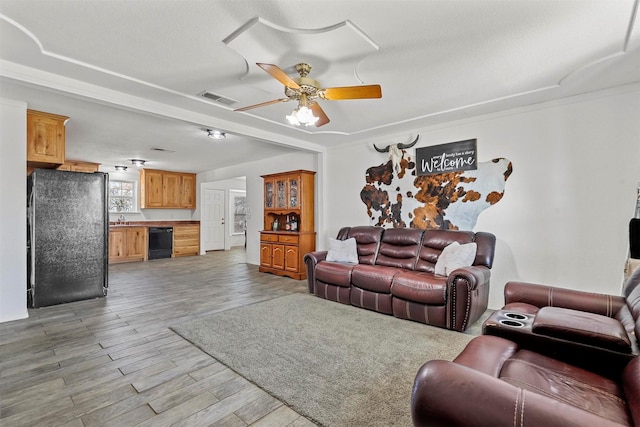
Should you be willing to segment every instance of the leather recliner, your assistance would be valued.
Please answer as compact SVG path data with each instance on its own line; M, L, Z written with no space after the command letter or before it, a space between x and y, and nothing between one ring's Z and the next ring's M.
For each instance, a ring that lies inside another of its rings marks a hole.
M637 355L612 378L607 377L523 348L513 342L500 337L484 335L473 339L453 361L433 360L426 363L421 367L414 381L411 403L412 420L415 426L446 426L503 427L526 426L561 427L610 426L640 426L640 360Z

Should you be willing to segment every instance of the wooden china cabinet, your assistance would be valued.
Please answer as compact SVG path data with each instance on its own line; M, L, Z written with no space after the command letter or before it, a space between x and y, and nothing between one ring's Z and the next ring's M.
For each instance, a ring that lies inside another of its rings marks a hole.
M277 174L263 175L264 183L264 229L260 233L260 264L259 271L290 277L299 280L306 279L306 270L303 260L304 255L315 250L316 234L314 228L314 185L315 171L296 170Z

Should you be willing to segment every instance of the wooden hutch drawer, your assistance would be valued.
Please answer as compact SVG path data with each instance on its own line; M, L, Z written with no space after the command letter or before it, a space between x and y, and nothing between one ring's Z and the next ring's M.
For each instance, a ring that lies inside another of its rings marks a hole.
M280 243L284 243L297 244L299 240L297 235L284 235L280 234L279 236L278 234L278 240Z
M261 241L270 242L277 242L278 240L278 235L274 234L261 233Z

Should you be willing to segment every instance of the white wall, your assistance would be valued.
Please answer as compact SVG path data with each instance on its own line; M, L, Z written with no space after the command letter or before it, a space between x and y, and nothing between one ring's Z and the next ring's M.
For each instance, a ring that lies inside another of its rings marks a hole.
M26 117L27 103L6 99L0 99L0 255L0 322L4 322L28 317L26 302L27 272L26 258L27 220L26 195Z
M619 294L621 290L624 264L628 254L628 222L634 216L637 184L640 180L640 85L626 88L525 108L424 129L418 129L411 135L399 135L386 143L406 142L417 133L421 135L419 143L409 152L415 156L415 148L473 138L477 138L479 162L505 156L513 162L513 173L507 182L504 198L497 204L481 213L475 230L493 232L497 238L497 246L491 282L490 308L502 307L504 283L512 279L546 283L590 291ZM369 224L365 206L360 199L360 191L365 184L366 168L387 162L386 154L377 153L368 142L329 151L326 157L326 227L319 232L318 247L325 248L328 237L334 237L341 226Z
M219 181L234 178L241 176L246 176L247 206L249 210L247 217L247 263L259 265L259 232L264 228L263 207L263 182L262 175L300 169L317 171L318 159L317 154L300 152L271 158L236 166L232 166L198 174L197 179L198 189L201 183ZM316 176L316 195L318 190L317 182L322 179L320 172ZM318 224L317 203L318 198L316 196L316 224ZM198 210L194 213L194 217L200 218L200 213Z

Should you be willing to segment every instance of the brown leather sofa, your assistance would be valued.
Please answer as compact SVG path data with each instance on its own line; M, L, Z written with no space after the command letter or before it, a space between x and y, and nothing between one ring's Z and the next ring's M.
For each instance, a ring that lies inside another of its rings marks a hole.
M514 281L506 284L504 289L505 303L503 308L490 316L483 325L483 333L504 337L517 343L521 346L609 376L608 370L616 372L632 358L640 354L637 336L640 332L640 271L636 271L626 280L621 296L587 292L545 285ZM507 315L521 318L504 321ZM607 364L600 363L603 358L609 360Z
M617 426L640 426L640 359L636 355L614 377L607 377L521 347L517 344L500 337L483 335L473 339L454 361L434 360L425 363L420 369L414 381L411 404L412 418L415 426L446 426L503 427L526 426L554 427ZM605 358L601 363L608 363Z
M485 312L488 302L490 275L495 249L495 235L484 232L441 230L424 230L409 228L386 229L371 226L342 227L337 236L337 240L356 239L358 263L354 264L327 261L327 251L318 251L306 254L304 260L306 265L309 292L323 298L372 310L431 325L463 332ZM475 258L471 266L458 268L447 276L435 275L435 267L442 250L454 241L460 244L475 242L477 246Z

